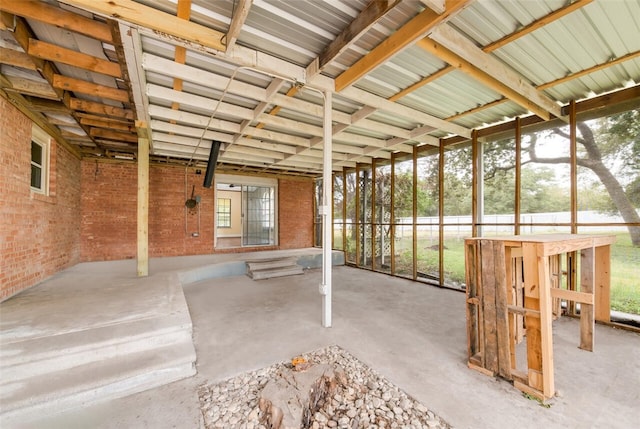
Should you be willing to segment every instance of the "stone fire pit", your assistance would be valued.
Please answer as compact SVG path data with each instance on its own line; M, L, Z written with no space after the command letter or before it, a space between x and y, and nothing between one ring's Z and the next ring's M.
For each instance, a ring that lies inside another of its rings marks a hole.
M200 385L198 393L206 429L299 429L339 428L344 429L367 428L401 428L405 429L452 428L446 422L380 375L337 346L333 346L296 357L290 362L280 363L235 377L213 385Z

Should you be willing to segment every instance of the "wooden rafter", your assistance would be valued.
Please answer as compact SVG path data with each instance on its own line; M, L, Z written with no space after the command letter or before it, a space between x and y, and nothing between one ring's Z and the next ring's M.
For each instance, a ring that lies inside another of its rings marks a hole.
M177 8L177 17L184 20L188 21L190 17L191 9L191 0L179 0ZM182 46L175 46L174 62L181 64L185 64L186 60L186 48ZM183 80L179 78L173 78L173 89L178 91L182 91L183 87ZM173 101L172 105L172 109L179 109L179 104Z
M471 0L448 0L446 4L446 11L442 14L438 14L430 9L426 9L415 17L385 40L368 54L362 58L335 79L336 92L340 92L368 73L424 36L431 30L437 26L447 21L464 8Z
M59 8L51 5L40 0L16 0L12 1L4 1L0 2L0 9L13 14L42 22L62 28L97 39L104 42L113 43L111 32L107 25L77 14Z
M122 102L129 102L129 95L127 91L115 88L65 76L57 74L54 74L52 82L52 86L55 88L68 91L81 93L98 97L105 98Z
M94 72L118 78L122 77L122 73L119 64L69 49L34 39L29 39L28 54L34 57L46 60L62 63Z
M328 45L325 48L318 58L318 71L320 71L351 45L357 41L360 36L375 24L378 20L399 3L399 0L388 0L386 1L372 0L344 30Z
M24 69L33 71L37 70L36 66L32 59L28 54L11 49L2 47L0 47L0 63Z
M560 84L570 81L597 71L599 71L635 58L640 57L640 50L621 57L599 64L578 72L573 73L563 77L536 87L539 90L547 89ZM460 113L447 118L448 121L452 121L457 119L501 104L509 100L503 97L502 99L491 102Z
M425 41L419 45L424 49L486 84L501 94L533 112L544 119L549 119L551 114L557 117L561 116L559 105L549 98L539 92L520 75L498 59L484 52L465 37L448 25L441 25L428 36L438 44L434 44ZM464 59L464 66L459 59ZM469 64L473 67L467 67L465 63ZM456 56L450 56L450 52Z
M232 49L248 16L253 0L240 0L236 6L234 12L229 29L223 40L227 50Z
M220 51L226 51L222 39L225 34L193 22L187 21L154 8L129 0L62 0L63 3L69 4L97 14L132 23L148 29L167 34L180 39L185 39L185 34L189 34L189 40L209 48Z
M424 39L417 42L421 48L470 75L475 79L497 92L512 100L546 120L550 118L549 112L542 108L527 97L496 78L492 75L441 44L431 39ZM556 117L560 115L559 105L557 111Z
M102 103L80 99L72 97L68 97L66 104L68 105L71 110L85 112L93 113L100 115L110 116L116 118L122 118L130 120L134 120L134 113L132 110L114 106L107 105Z
M532 22L526 26L482 48L483 52L490 53L534 31L559 19L592 2L594 0L577 0L539 19ZM409 87L401 91L388 99L392 101L395 101L403 97L425 85L436 80L454 70L455 67L448 65L434 74L427 76ZM450 117L448 120L452 120Z

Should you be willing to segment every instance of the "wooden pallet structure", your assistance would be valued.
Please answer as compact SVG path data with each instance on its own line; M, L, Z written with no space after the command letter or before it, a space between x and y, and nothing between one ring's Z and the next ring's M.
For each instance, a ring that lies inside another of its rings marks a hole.
M561 315L561 301L566 301L569 306L580 304L580 348L593 351L594 320L610 322L610 245L616 240L614 235L545 234L541 235L471 238L465 240L466 288L466 306L468 341L469 367L491 376L497 376L513 381L515 387L541 400L550 399L555 393L553 362L552 321ZM579 290L569 290L572 282L562 278L571 274L570 262L566 271L562 270L562 261L575 257L580 252ZM526 339L526 371L519 370L516 360L516 347Z

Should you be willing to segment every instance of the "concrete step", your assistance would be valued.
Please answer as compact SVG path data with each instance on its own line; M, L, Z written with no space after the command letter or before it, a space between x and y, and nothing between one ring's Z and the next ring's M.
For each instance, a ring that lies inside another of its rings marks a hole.
M0 393L1 410L0 417L4 425L11 427L13 422L23 422L43 413L53 414L101 401L122 397L156 387L195 375L195 352L192 340L181 342L117 356L53 372L37 375L4 385Z
M258 280L279 277L294 275L304 274L304 268L298 265L292 265L290 266L273 268L267 269L263 269L256 271L252 271L247 274L253 279Z
M24 339L10 342L3 342L0 351L0 371L2 375L0 386L35 376L42 375L128 354L186 342L192 339L191 322L179 314L145 319L135 320L128 322L63 333L57 335Z
M282 258L264 259L262 260L246 261L247 268L249 272L259 271L268 269L277 268L283 268L298 264L297 263L298 257L284 257Z

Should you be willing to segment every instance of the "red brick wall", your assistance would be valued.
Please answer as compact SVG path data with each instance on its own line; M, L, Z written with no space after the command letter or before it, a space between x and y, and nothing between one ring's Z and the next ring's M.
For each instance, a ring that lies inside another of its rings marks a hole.
M279 244L281 249L287 249L313 247L313 194L314 190L313 183L311 179L304 180L280 179L278 187L279 195L278 199L279 209Z
M135 164L106 162L86 158L82 163L82 192L81 253L83 261L96 261L126 259L135 258L137 249L136 239L137 197L137 170Z
M185 174L185 168L180 168L164 166L150 166L149 234L149 257L164 256L173 256L203 254L213 253L214 220L214 193L213 186L207 189L203 187L204 171L198 175L191 167ZM188 210L185 206L186 200L191 198L193 189L195 197L200 196L200 202L195 210Z
M190 168L185 177L185 168L179 167L152 165L150 169L149 206L149 257L190 255L214 253L214 188L207 189L202 186L204 176L195 174L195 170ZM82 260L90 261L136 258L136 220L137 166L133 163L98 162L86 159L82 164ZM220 252L232 252L256 250L301 248L312 246L313 196L313 182L309 180L281 180L279 184L279 246L264 248L225 249ZM185 209L185 202L190 196L195 184L195 196L200 196L199 211L191 212Z
M80 160L62 146L51 140L50 149L50 170L49 196L31 192L30 185L31 121L4 99L0 98L0 287L0 301L36 284L59 271L80 262L80 233L78 227L80 220Z

